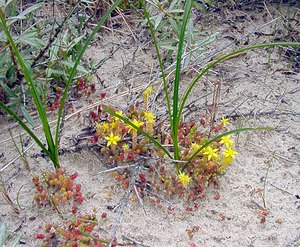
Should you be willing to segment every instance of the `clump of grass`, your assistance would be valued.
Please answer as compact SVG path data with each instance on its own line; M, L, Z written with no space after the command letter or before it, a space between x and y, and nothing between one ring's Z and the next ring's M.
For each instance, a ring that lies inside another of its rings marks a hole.
M30 136L51 160L55 168L59 168L60 167L58 151L59 147L59 136L64 107L69 89L77 70L77 68L82 58L82 57L93 38L103 24L120 2L122 0L117 0L108 10L101 19L93 31L86 40L73 66L70 71L63 93L62 93L58 110L58 114L56 126L55 135L52 134L46 112L47 109L37 88L36 82L34 80L32 74L20 52L14 39L13 38L9 28L9 21L5 13L5 6L0 6L0 28L3 30L10 48L14 53L21 72L23 73L25 80L28 84L31 96L32 96L34 104L37 110L43 129L47 145L43 144L39 137L32 131L20 117L5 104L0 100L0 108L9 114Z

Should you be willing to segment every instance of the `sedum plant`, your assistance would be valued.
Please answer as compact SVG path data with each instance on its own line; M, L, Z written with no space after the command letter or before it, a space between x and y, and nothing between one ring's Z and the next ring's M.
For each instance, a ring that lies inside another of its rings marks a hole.
M227 165L231 163L237 153L232 149L233 141L229 138L232 134L246 131L267 130L273 129L268 127L246 128L241 128L229 131L219 134L214 137L209 139L201 137L201 141L197 143L190 143L191 147L187 154L184 150L180 139L181 119L184 106L189 96L197 82L212 68L223 61L249 50L280 46L295 46L300 47L300 43L288 42L269 43L252 45L233 51L214 60L208 64L194 77L185 91L181 99L179 98L180 80L182 64L182 57L186 30L194 0L189 0L185 1L182 23L180 28L176 59L176 67L172 98L170 97L167 86L167 82L162 59L156 38L153 25L151 21L144 1L140 1L149 26L156 51L161 72L164 85L165 96L168 110L168 118L171 130L172 148L172 152L170 151L143 128L134 123L132 119L127 118L107 107L104 110L108 112L112 117L118 118L129 126L137 131L145 137L163 152L167 156L174 161L176 171L179 180L185 186L191 183L192 179L188 173L190 168L195 165L195 160L202 160L199 168L200 170L202 162L204 167L211 169L210 174L214 174L214 171L223 171ZM221 125L225 125L228 120L223 119Z

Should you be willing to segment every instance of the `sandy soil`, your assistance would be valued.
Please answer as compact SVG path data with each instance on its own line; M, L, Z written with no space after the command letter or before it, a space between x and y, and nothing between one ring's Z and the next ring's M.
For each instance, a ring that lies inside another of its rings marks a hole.
M299 64L294 64L292 58L284 56L286 50L277 48L273 50L255 50L229 60L216 67L205 79L198 83L188 103L186 118L197 121L212 103L214 84L217 80L221 80L221 95L218 102L217 121L224 115L230 118L230 129L243 126L275 126L275 131L243 133L235 137L236 148L239 153L235 161L228 169L225 176L219 178L219 188L208 187L207 198L196 202L183 202L176 197L163 199L163 195L160 195L163 207L159 208L151 202L151 195L144 198L144 211L139 203L131 200L122 208L126 192L121 186L117 186L109 173L94 174L108 167L89 151L67 152L61 156L61 162L70 174L76 170L79 174L78 180L82 185L86 200L80 208L81 212L91 212L95 207L97 216L101 218L101 213L107 213L107 220L101 222L99 232L109 239L115 231L120 246L132 244L138 246L203 246L207 247L220 246L283 246L300 246L300 128L300 87ZM105 31L96 46L91 47L87 55L97 61L109 56L112 51L117 50L104 64L98 72L99 81L95 78L97 91L91 98L97 103L99 92L106 92L107 96L103 103L125 107L127 102L134 100L136 93L142 92L151 78L155 78L157 66L148 39L139 27L132 27L132 32L136 34L136 42L127 27L124 25L113 33ZM11 127L15 136L23 132L11 122L1 116L0 147L1 174L10 197L20 210L19 214L14 213L11 207L1 199L0 210L0 222L6 221L12 237L21 236L22 246L39 246L41 242L33 238L46 223L59 221L60 217L50 209L37 209L32 205L34 186L31 181L31 175L25 168L20 158L10 162L17 156L17 152L11 141L7 130ZM227 46L231 45L227 50L243 46L247 43L251 44L290 38L284 26L288 17L274 5L261 5L249 9L225 10L200 17L198 26L209 32L219 31L218 39L209 46L208 56L224 53ZM88 125L85 116L91 106L87 99L74 103L75 109L82 112L79 118L77 113L66 118L61 147L70 148L72 137L76 137ZM33 174L39 174L42 170L51 170L51 165L39 155L39 149L33 145L26 154ZM296 25L300 18L300 10L293 6L290 22L294 30L293 37L299 38L300 27ZM157 113L163 114L166 109L161 96L152 104ZM198 209L191 212L187 211L186 207L193 207L196 203L200 205ZM160 80L153 80L154 89L159 91ZM187 83L195 72L185 74L184 79ZM262 223L262 210L267 210L266 222ZM107 209L117 205L122 205L114 211ZM194 70L199 69L199 65L193 65ZM174 209L171 213L168 209L169 205ZM218 192L221 197L216 201ZM55 114L49 116L54 120Z

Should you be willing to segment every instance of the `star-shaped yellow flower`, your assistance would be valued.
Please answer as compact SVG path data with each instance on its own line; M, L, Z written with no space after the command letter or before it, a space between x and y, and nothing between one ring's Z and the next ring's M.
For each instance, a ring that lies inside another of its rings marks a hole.
M115 113L118 115L123 116L123 112L121 111L116 111Z
M114 121L113 120L110 124L110 126L112 129L116 129L118 126L118 120Z
M229 124L229 119L224 117L222 117L221 120L222 125L225 126Z
M117 143L121 140L120 136L117 136L116 134L116 137L112 131L110 134L111 135L104 138L108 141L107 146L113 145L117 145Z
M220 144L224 144L226 148L229 148L233 146L234 142L230 137L230 135L225 136L221 137L221 139Z
M153 113L151 112L144 112L144 115L147 120L147 121L149 124L153 124L155 121L155 117Z
M207 155L208 160L213 160L218 158L219 157L218 150L219 149L214 149L210 146L209 145L206 149L205 147L205 152L202 154Z
M146 97L151 93L154 92L153 89L153 88L154 87L151 86L147 87L147 89L143 92L143 96Z
M228 148L223 151L223 156L228 159L235 159L235 155L239 153L235 151L230 147Z
M109 128L109 124L106 122L102 124L102 127L104 132L108 132Z
M102 125L98 122L96 122L96 129L97 131L100 130L101 126Z
M192 152L195 152L200 149L200 145L196 143L192 143L191 146Z
M184 187L186 187L192 182L192 178L185 173L180 171L179 172L178 178L180 182L181 182Z
M138 127L141 127L144 123L144 122L136 120L137 119L134 119L130 122L133 124ZM129 133L130 131L131 130L136 130L130 125L128 125L129 129Z
M115 112L118 116L119 115L123 117L123 112L121 111L117 111ZM117 123L117 121L119 121L123 122L123 120L121 120L121 119L117 117L113 117Z

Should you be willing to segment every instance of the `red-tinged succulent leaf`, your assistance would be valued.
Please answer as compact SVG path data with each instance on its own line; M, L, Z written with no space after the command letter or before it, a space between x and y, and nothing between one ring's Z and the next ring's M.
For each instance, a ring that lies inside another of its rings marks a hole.
M76 172L70 175L71 180L75 180L78 176L78 173Z
M35 238L36 236L36 239L44 239L45 237L45 235L43 234L40 233L36 234Z

